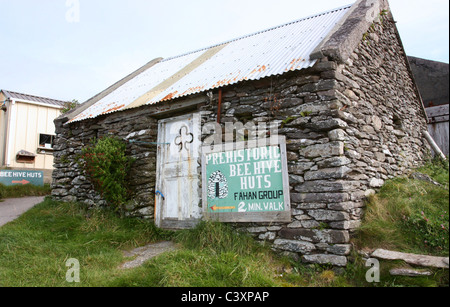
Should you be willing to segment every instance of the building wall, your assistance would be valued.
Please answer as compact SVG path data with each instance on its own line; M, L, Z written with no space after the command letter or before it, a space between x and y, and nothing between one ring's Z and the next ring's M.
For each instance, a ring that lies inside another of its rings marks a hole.
M340 82L343 87L341 92L348 99L355 98L356 106L347 110L354 118L348 121L349 127L346 131L349 137L347 147L350 152L356 152L354 161L360 162L356 166L362 166L361 172L369 176L368 180L377 179L385 180L395 175L404 174L409 168L420 166L429 154L429 147L421 133L427 130L427 123L424 109L417 88L414 83L394 22L386 19L383 24L375 24L374 28L370 29L367 36L351 56L350 63L343 67L341 74L348 78Z
M7 123L7 112L1 111L0 111L0 167L4 166L5 158L6 135ZM4 102L6 99L3 93L1 91L0 93L0 104Z
M291 206L291 223L240 223L235 226L249 232L259 239L271 242L274 248L306 262L323 263L345 266L351 249L350 235L359 226L362 217L365 197L383 185L385 180L402 174L424 162L429 154L429 148L422 138L422 131L426 130L426 121L417 91L409 73L407 62L393 22L385 19L382 24L375 24L346 63L339 63L330 58L323 58L313 68L255 81L244 82L223 88L220 123L222 130L227 123L275 123L280 134L286 136ZM134 196L128 207L130 215L153 218L153 210L156 174L156 146L151 144L157 137L157 120L163 117L176 116L180 113L156 114L158 106L146 106L64 126L63 117L55 121L58 135L55 156L56 168L53 178L53 197L58 200L83 202L88 205L105 204L80 168L77 156L93 137L112 134L127 140L140 141L128 145L128 153L136 159L130 180ZM183 110L184 114L195 111L202 115L202 124L218 121L218 91L215 89L212 99L206 98L193 109Z
M10 123L10 129L13 129L13 136L8 141L12 143L10 159L7 163L7 166L11 168L23 168L30 169L49 170L53 169L53 156L51 151L38 152L39 142L39 134L55 135L55 129L53 121L56 118L61 114L59 109L25 103L19 101L15 103L16 121ZM24 150L33 153L37 155L34 163L21 163L16 161L16 155L20 150Z

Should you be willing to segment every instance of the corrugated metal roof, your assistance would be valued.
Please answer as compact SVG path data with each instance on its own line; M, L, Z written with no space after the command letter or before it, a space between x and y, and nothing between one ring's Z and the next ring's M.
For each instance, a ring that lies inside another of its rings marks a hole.
M309 56L347 12L352 5L344 7L306 18L207 48L182 55L163 60L124 84L71 120L71 122L79 121L146 104L149 105L190 95L237 83L246 80L258 80L269 76L278 75L295 70L299 70L313 66L317 60L310 60Z
M62 107L64 106L66 102L49 98L42 97L26 94L5 90L1 91L5 94L6 98L25 101L29 101L34 102Z

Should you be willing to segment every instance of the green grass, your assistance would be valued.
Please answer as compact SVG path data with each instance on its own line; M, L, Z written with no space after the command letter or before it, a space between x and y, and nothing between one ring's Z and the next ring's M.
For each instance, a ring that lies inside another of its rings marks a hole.
M103 210L87 211L80 205L55 202L48 198L44 201L14 221L0 228L0 286L148 286L152 287L169 286L278 286L283 284L275 278L278 264L267 249L254 242L250 237L236 233L228 226L216 223L201 223L196 229L176 233L157 229L154 224L147 221L128 218L121 219L112 212ZM126 261L122 252L149 243L172 239L182 246L180 250L165 254L150 261L141 267L129 270L119 269L120 264ZM79 259L81 269L80 274L81 280L79 284L65 282L67 268L64 263L71 258Z
M281 286L282 284L276 280L274 270L271 266L272 260L265 254L256 254L252 256L244 256L231 252L224 252L217 255L212 255L205 251L182 249L179 251L170 253L149 262L110 283L113 286L169 287L268 287ZM261 263L265 264L263 267Z
M382 188L380 192L369 199L362 227L360 229L355 241L359 248L383 248L415 253L445 256L449 256L449 177L448 164L441 163L435 162L418 170L439 182L443 186L437 186L427 182L413 179L405 176L388 181Z
M103 285L117 273L116 267L124 260L121 251L151 242L157 241L162 237L167 237L167 234L158 230L150 223L132 219L119 219L114 213L106 211L91 211L87 212L78 204L63 204L48 199L27 212L18 219L0 228L0 286L71 286L65 280L66 269L65 264L67 259L74 258L80 260L81 270L82 286L94 286Z
M28 196L45 196L51 194L51 188L49 184L46 184L42 187L31 185L20 185L6 186L0 183L0 200L6 198L16 198Z
M353 241L358 250L372 250L378 248L383 248L396 251L437 256L449 257L449 163L436 160L417 170L417 171L427 175L442 185L440 186L421 180L414 179L410 176L396 178L385 183L379 192L368 200L363 222ZM414 268L407 264L396 261L383 261L381 267L381 277L382 283L375 286L449 286L449 270L432 269L433 277L392 277L389 273L390 269L399 267L408 268ZM360 267L364 265L360 256L354 255Z
M269 247L256 242L248 235L237 232L229 225L202 221L195 229L176 232L164 231L156 228L152 222L129 218L119 218L114 212L106 210L87 211L82 205L59 203L47 198L44 202L33 208L16 220L0 228L0 286L102 287L175 287L355 287L448 286L448 270L433 270L433 277L390 277L389 270L394 267L409 267L404 262L392 261L381 263L381 282L370 284L364 279L367 269L361 256L354 251L347 268L338 270L326 265L306 265L274 254ZM448 215L442 214L448 207L448 166L431 164L419 170L441 183L442 187L405 177L388 181L377 196L371 198L362 226L353 242L357 249L370 248L389 248L397 251L426 253L436 255L448 255L448 231L447 240L431 242L435 231L439 231L440 223L448 223ZM125 270L118 267L127 260L122 251L164 240L174 240L180 248L149 260L141 267ZM80 283L68 283L65 278L68 268L65 264L70 257L80 261ZM427 219L423 219L422 210Z
M18 219L0 228L0 286L70 287L74 286L93 287L132 287L136 286L145 287L269 287L300 286L307 285L310 276L300 276L289 260L277 257L269 248L258 243L247 235L235 231L228 225L218 223L202 222L194 229L177 232L163 231L157 228L151 222L128 218L121 219L112 212L102 210L86 211L81 205L58 203L48 198L43 202L27 212ZM125 270L118 267L128 259L123 256L123 251L163 240L173 240L180 246L179 250L166 253L147 262L143 266L133 269ZM80 263L80 283L68 283L65 279L68 268L64 265L69 258L77 258Z

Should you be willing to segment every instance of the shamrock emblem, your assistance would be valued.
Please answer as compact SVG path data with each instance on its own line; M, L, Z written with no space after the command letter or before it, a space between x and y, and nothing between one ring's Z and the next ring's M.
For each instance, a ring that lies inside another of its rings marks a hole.
M179 151L181 152L183 149L184 147L187 151L188 150L187 148L188 144L193 143L194 139L194 137L192 133L190 133L187 126L184 126L180 128L179 134L175 139L175 145L179 146L180 147Z

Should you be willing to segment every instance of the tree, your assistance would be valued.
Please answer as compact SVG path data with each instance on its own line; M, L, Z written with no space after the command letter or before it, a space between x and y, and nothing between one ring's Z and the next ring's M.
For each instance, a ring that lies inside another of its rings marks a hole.
M80 104L77 99L73 99L71 102L67 102L64 104L64 108L61 111L62 114L68 113L70 111L77 108Z

